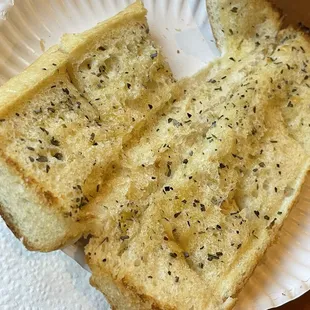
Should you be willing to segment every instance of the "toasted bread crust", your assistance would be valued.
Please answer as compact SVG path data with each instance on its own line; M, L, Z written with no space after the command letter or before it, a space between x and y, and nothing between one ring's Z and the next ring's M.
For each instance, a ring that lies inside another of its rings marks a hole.
M122 286L127 290L131 292L134 296L138 296L136 297L141 300L143 304L147 304L151 305L151 309L154 310L159 310L163 309L168 310L177 310L176 307L172 307L168 305L165 305L160 303L155 299L148 295L142 294L144 293L139 293L139 292L134 285L133 287L130 283L130 278L124 278L119 282L121 287Z
M34 248L28 243L27 238L23 237L17 226L15 226L11 217L9 214L10 213L5 212L4 208L2 204L0 204L0 215L5 222L7 226L12 232L17 239L19 239L23 238L23 243L26 247L29 251L37 250Z
M0 206L0 215L5 222L7 226L12 232L16 238L20 240L26 248L30 251L50 252L53 251L58 250L71 243L74 243L78 238L79 240L80 235L73 237L72 236L70 241L69 236L62 239L57 242L48 245L48 247L42 247L41 245L37 245L28 240L27 236L23 234L16 224L15 225L11 216L8 212L5 211L5 209L1 203Z
M55 217L59 218L59 221L66 222L68 226L65 235L60 237L60 239L48 244L37 244L29 240L29 238L22 231L19 225L15 223L11 215L1 203L0 206L0 216L3 218L7 225L16 237L16 238L21 239L26 248L31 251L37 251L48 252L59 249L70 243L72 243L81 236L82 232L73 233L75 230L74 225L78 225L70 218L65 218L64 214L59 206L59 199L55 197L50 191L44 189L34 178L24 175L23 170L16 162L9 157L4 155L0 149L0 159L10 172L13 175L18 176L25 189L34 193L32 196L34 200L33 202L41 212L45 209L48 212L53 212Z
M238 280L234 289L232 296L238 295L254 272L256 268L267 251L276 241L276 239L292 209L298 201L300 193L305 182L307 177L309 176L310 168L309 165L300 180L298 188L293 197L294 197L290 203L287 209L287 213L286 213L284 218L279 225L275 225L272 229L272 233L270 237L266 242L262 244L261 252L253 258L253 265L248 264L247 266L248 268L245 273L246 273L244 277ZM226 309L233 309L233 306L232 306ZM238 298L235 298L237 303Z
M138 0L126 8L126 10L122 11L116 15L105 21L99 23L94 27L84 32L77 35L75 34L66 34L62 37L62 41L59 49L65 53L70 53L70 57L76 56L82 52L85 53L85 50L87 50L91 42L96 41L99 31L100 35L104 35L110 32L114 28L127 22L129 22L133 19L140 19L145 22L146 20L146 15L147 11L140 0Z
M135 286L131 285L130 282L131 282L129 277L118 280L113 279L112 275L105 274L103 277L110 278L113 284L116 296L120 291L123 295L123 298L130 299L130 305L135 307L133 309L138 309L164 310L162 309L169 310L177 310L177 307L172 307L168 305L160 303L159 301L155 299L151 296L140 293ZM107 294L106 297L113 310L122 310L124 306L120 303L116 302L112 297L111 299L111 294ZM91 277L90 284L100 291L104 293L107 285L103 286L99 284L95 277ZM127 309L132 309L131 307Z
M26 102L25 98L42 88L53 76L65 73L66 64L68 56L60 51L58 45L55 45L50 48L43 54L32 64L22 72L8 81L0 87L1 96L0 99L0 112L1 118L6 115L12 112L12 110L16 109L16 105L20 106ZM57 61L57 67L51 64ZM47 70L42 70L43 66Z
M215 10L221 10L221 5L223 1L206 0L206 6L209 19L213 35L214 35L215 41L218 48L222 53L229 52L238 45L234 46L233 47L234 43L230 42L230 35L234 32L228 33L228 29L232 31L228 26L232 25L240 20L239 13L232 13L229 20L228 18L224 21L219 21L215 14ZM273 3L269 1L265 3L269 10L268 15L274 14L274 16L267 16L267 18L274 23L273 27L280 29L281 24L283 19L282 15L282 11L276 7ZM252 12L253 16L252 15L253 20L252 22L248 15L248 19L244 21L248 30L255 26L250 23L257 20L255 18L261 14L257 12ZM239 45L247 38L243 37L244 33L242 34L239 33L235 39ZM249 0L244 1L240 1L242 6L255 1ZM227 1L231 7L235 3L238 7L238 2L233 3ZM212 2L215 2L219 4L217 9ZM261 1L257 1L258 4Z
M23 172L23 170L18 163L8 156L7 157L1 149L0 150L0 158L2 158L3 162L11 169L13 173L19 176L24 183L26 187L35 191L36 197L39 197L43 206L51 207L52 208L57 209L59 205L59 199L52 194L49 190L45 190L39 182L32 177L30 176L26 176Z
M216 23L214 15L210 13L212 10L211 5L210 7L210 2L207 0L206 2L206 6L208 14L208 16L211 28L215 41L217 47L222 53L223 51L223 47L220 42L220 40L218 36L218 33L216 27Z

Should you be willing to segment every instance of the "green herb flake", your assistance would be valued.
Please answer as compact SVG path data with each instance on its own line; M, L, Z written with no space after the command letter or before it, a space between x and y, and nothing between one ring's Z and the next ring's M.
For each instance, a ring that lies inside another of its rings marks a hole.
M178 253L172 252L168 254L173 258L177 258L178 255L176 254Z
M63 160L63 155L61 153L57 153L52 156L58 160Z
M238 12L238 8L237 7L233 7L231 10L231 12L236 13Z
M48 158L45 156L40 156L35 160L42 163L44 162L48 162Z

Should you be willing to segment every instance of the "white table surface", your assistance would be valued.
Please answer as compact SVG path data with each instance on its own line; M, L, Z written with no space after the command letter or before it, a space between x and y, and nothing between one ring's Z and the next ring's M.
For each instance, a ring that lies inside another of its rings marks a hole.
M19 240L16 239L0 217L0 310L30 309L32 310L66 309L70 310L73 309L94 310L107 308L106 302L102 294L89 285L89 280L90 274L77 264L77 263L60 251L45 254L45 253L30 252L26 250Z

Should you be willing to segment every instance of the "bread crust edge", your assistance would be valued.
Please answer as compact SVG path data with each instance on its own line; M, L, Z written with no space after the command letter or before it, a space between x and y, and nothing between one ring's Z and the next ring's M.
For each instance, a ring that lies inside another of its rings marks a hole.
M310 172L310 166L308 165L300 179L297 189L292 200L288 206L287 211L284 218L282 219L281 223L277 225L273 228L272 233L270 237L266 242L262 244L262 249L260 253L255 257L255 262L252 266L248 266L245 276L239 280L231 296L235 301L232 306L230 305L224 310L231 310L238 301L238 297L233 296L238 295L252 275L264 256L265 256L266 252L276 241L276 239L289 215L291 211L298 201L300 194L307 177Z
M6 212L2 204L0 204L0 215L4 221L6 225L11 231L16 238L21 241L22 241L23 245L27 248L27 250L31 251L50 252L61 249L69 244L73 243L78 239L80 238L81 234L78 234L78 236L72 237L68 240L66 237L58 241L45 246L46 247L39 247L37 246L32 242L22 233L20 228L18 228L17 224L16 226L10 216L9 212Z

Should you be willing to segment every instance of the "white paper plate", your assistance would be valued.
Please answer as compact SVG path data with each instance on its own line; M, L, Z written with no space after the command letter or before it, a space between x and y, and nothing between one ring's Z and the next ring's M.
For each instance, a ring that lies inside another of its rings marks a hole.
M21 71L38 57L44 49L56 43L64 32L80 32L113 15L133 1L127 0L15 0L15 5L10 11L5 21L0 22L0 85ZM310 289L310 178L308 178L298 203L291 213L282 230L278 243L269 249L261 265L258 267L242 292L236 309L240 310L249 309L263 310L281 305L299 296ZM205 0L145 0L145 6L149 9L148 17L152 35L162 46L174 73L177 78L192 74L204 66L219 54L215 46L205 8ZM63 250L84 267L82 249L72 246ZM0 11L5 1L12 3L12 0L0 0ZM5 15L0 13L0 17Z

